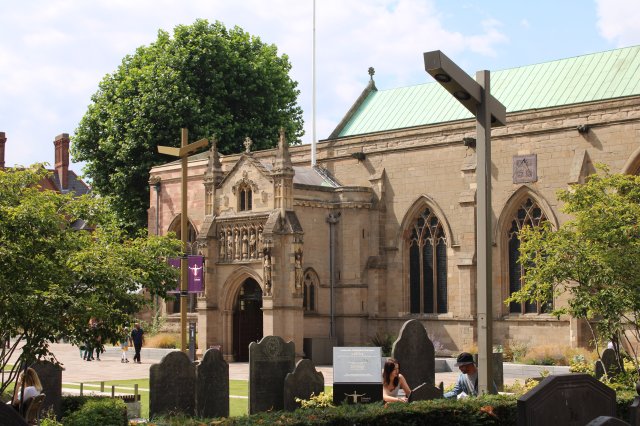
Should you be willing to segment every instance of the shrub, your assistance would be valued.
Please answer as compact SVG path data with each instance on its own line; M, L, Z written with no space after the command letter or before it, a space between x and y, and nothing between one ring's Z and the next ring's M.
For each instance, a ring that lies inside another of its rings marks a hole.
M300 403L302 409L318 408L322 408L333 407L333 392L331 391L326 393L322 392L317 395L312 394L309 400L304 400L296 397L296 402Z
M87 401L79 410L74 412L62 420L65 426L93 426L97 425L106 426L128 426L126 405L121 399L104 398Z
M378 331L375 335L370 338L370 342L371 346L381 347L382 356L388 357L392 355L391 354L393 344L396 339L394 335L384 332Z
M526 355L528 351L529 347L527 342L515 339L511 339L505 342L504 341L503 352L503 360L507 362L521 362Z
M40 420L40 426L63 426L63 424L57 421L56 418L55 413L51 407L50 408L47 412L43 414L41 419Z
M145 346L155 348L174 349L178 347L178 343L179 339L175 334L165 333L159 333L155 335L147 338L145 338Z

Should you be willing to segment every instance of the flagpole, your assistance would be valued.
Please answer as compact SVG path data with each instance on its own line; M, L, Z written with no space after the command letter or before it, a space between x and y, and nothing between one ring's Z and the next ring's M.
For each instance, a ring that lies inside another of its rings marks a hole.
M312 132L311 155L311 166L314 167L316 166L316 100L316 2L317 1L313 0L313 30L312 61Z

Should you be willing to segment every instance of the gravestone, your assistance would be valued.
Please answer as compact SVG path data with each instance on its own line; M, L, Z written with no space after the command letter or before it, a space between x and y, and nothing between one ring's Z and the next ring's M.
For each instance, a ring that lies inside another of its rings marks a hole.
M11 405L0 402L0 425L5 426L28 426L26 421L24 419Z
M183 413L192 417L195 413L195 367L189 359L188 355L179 351L173 351L164 356L160 363L150 366L149 387L149 414L151 418L159 414L176 413Z
M617 418L608 416L599 416L588 423L586 426L629 426L629 424Z
M518 426L556 425L571 426L581 426L600 416L616 416L616 394L613 390L589 375L585 374L565 374L548 376L536 387L518 399L517 403L518 417Z
M630 424L633 426L640 426L640 396L636 396L633 401L629 408Z
M605 373L610 377L614 376L620 373L621 368L618 363L614 349L608 348L602 352L601 359L596 361L595 368L595 374L597 379L599 379L605 375Z
M42 393L46 395L41 407L42 414L52 408L55 413L57 418L60 419L62 414L61 408L62 394L62 367L49 361L38 361L31 366L37 373L43 387Z
M493 378L497 389L500 392L504 391L504 384L503 361L503 353L495 352L492 355ZM478 366L478 354L473 355L474 361Z
M253 342L249 344L249 414L254 414L258 412L273 410L282 410L284 406L284 382L286 375L294 370L295 364L295 344L291 342L286 343L283 339L277 336L266 336L259 343Z
M216 349L209 349L205 353L200 363L196 368L196 415L199 417L229 417L229 364L224 360L220 351Z
M407 381L408 384L412 391L411 401L428 400L443 397L443 386L435 387L435 355L434 346L430 339L423 325L417 320L409 320L403 324L398 337L393 346L392 353L393 358L398 361L400 367L400 371Z
M409 320L403 324L400 330L398 338L393 344L392 357L399 362L400 371L407 381L408 385L412 389L421 384L426 383L432 387L435 385L435 355L434 346L429 338L425 329L421 322L417 320Z
M308 359L302 359L297 363L293 372L286 375L284 385L284 409L288 411L293 411L300 407L300 403L296 402L296 398L307 400L313 395L318 395L324 391L324 377L322 373L317 371L312 361Z

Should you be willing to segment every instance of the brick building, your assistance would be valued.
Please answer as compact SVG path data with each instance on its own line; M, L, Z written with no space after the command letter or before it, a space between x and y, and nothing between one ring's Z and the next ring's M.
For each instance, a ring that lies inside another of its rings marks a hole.
M221 344L226 359L246 360L248 343L271 333L293 341L301 355L304 341L322 345L330 335L341 345L365 345L378 330L395 334L408 318L420 318L431 337L453 351L475 344L475 218L476 184L475 123L470 114L437 83L378 91L372 78L364 91L329 138L318 143L316 168L310 166L310 146L287 147L286 135L280 135L278 149L252 152L249 140L243 153L221 157L214 148L189 158L188 208L191 250L206 256L205 292L194 300L192 318L197 319L200 348ZM575 347L586 344L591 337L581 322L548 315L548 304L504 304L504 299L521 285L522 268L517 264L519 228L548 220L555 228L567 220L556 197L557 190L584 181L598 163L605 163L615 172L640 173L640 47L631 47L491 73L492 94L507 107L507 125L492 131L493 292L494 344L513 340ZM180 162L173 162L151 169L149 232L180 231ZM557 299L548 303L563 304L567 300Z

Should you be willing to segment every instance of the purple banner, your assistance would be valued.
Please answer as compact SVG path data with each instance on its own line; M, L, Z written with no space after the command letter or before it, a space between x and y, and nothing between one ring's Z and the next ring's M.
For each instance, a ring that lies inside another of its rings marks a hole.
M188 258L188 293L198 293L204 291L204 256L189 255ZM168 261L171 266L177 269L180 269L180 258L170 258ZM179 293L180 291L180 287L172 292Z

